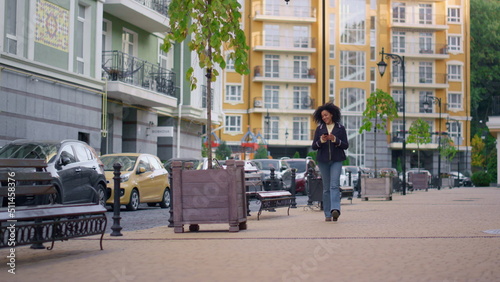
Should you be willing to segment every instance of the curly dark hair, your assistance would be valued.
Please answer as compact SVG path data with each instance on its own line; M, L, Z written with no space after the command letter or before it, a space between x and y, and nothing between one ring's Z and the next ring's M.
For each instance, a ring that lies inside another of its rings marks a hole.
M325 110L332 114L332 121L336 123L340 122L341 118L341 112L339 107L330 102L318 107L313 114L313 118L317 123L318 124L324 123L322 119L322 117L321 113Z

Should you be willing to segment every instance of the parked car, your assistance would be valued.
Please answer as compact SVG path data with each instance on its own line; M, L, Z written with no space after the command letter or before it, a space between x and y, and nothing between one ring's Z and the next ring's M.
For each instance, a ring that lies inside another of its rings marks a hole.
M349 183L349 176L351 177L351 181L350 186L356 187L358 183L359 177L359 172L361 171L360 167L356 166L343 166L345 169L347 176L348 185Z
M448 174L450 174L450 178L457 179L459 180L458 184L460 185L458 186L465 186L469 187L473 185L472 184L471 178L466 176L461 173L456 171L453 171Z
M180 158L172 158L168 160L164 163L164 165L168 172L171 173L171 166L173 161L181 161L182 163L182 168L186 168L186 164L189 163L193 163L192 167L189 168L192 169L196 169L194 170L204 169L208 169L208 158L204 157L182 157ZM217 169L223 169L223 167L216 158L212 158L212 168Z
M258 165L262 173L263 181L263 185L266 190L272 190L276 188L283 190L289 190L291 186L291 168L287 161L288 160L276 159L254 159L253 161ZM273 168L278 185L278 187L272 187L271 183L272 183L270 175L271 173L271 168Z
M122 164L120 179L120 205L126 205L127 210L134 211L138 209L140 203L148 203L148 206L155 206L159 204L161 208L168 208L170 205L170 193L169 174L157 156L149 154L133 153L122 153L118 154L109 154L101 156L104 167L106 178L110 180L108 183L108 193L110 196L106 203L114 206L114 186L113 175L114 171L113 164L118 163Z
M311 158L294 158L292 159L286 159L287 162L291 167L296 169L295 182L296 188L296 193L301 193L305 195L307 194L306 187L306 183L309 172L311 170L314 178L320 178L321 174L317 165L315 161Z
M426 173L428 177L428 184L431 185L432 179L432 175L429 170L423 169L414 168L407 171L406 172L406 179L408 183L409 181L409 175L412 173Z
M16 197L16 205L28 205L54 203L86 203L91 202L100 203L104 205L107 198L106 187L106 180L103 167L103 164L93 148L84 142L75 140L51 141L38 141L18 140L5 145L0 151L0 158L37 159L42 159L46 161L47 165L47 170L52 174L52 182L56 189L57 193L49 195L39 196L20 196Z

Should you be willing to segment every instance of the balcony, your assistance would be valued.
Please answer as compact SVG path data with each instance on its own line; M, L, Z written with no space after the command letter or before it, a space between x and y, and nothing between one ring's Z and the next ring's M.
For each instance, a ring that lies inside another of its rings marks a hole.
M302 6L296 2L294 5L285 5L283 2L281 5L263 4L255 4L254 8L255 12L254 20L257 21L287 22L308 23L316 22L316 9L309 6Z
M404 55L407 57L419 58L440 59L449 59L448 49L446 44L423 44L415 42L416 43L405 43L404 47L396 46L399 44L392 42L393 46L391 49L392 53Z
M299 84L297 83L311 84L316 83L316 69L312 68L303 67L303 68L290 67L286 67L270 68L262 66L254 66L254 75L253 82L273 82L290 83Z
M139 104L152 107L169 106L176 106L175 79L175 73L166 69L162 68L157 64L145 61L122 52L114 50L115 51L103 51L102 60L103 77L106 77L108 81L108 96L132 104Z
M108 13L129 23L149 32L168 32L170 29L168 22L167 16L170 0L106 0L104 3L104 12Z
M394 131L390 133L391 140L390 141L389 147L393 149L401 149L402 147L403 135L403 131L399 131L395 132ZM438 149L439 141L439 131L435 131L437 132L431 132L431 142L427 144L420 144L420 149ZM416 143L407 143L407 149L418 149ZM448 134L446 132L442 132L441 138L442 138ZM408 138L409 134L408 130L406 133L406 139Z
M271 100L270 98L268 99L261 97L255 97L251 106L251 112L256 112L265 113L263 112L278 113L284 110L289 113L292 109L294 114L299 114L301 113L309 115L313 112L310 111L313 110L318 106L315 99L313 99L309 96L306 97L288 98L283 97L279 97L276 99ZM305 110L302 113L301 110Z
M392 18L392 28L398 29L413 30L436 30L448 30L447 19L447 15L441 14L432 14L427 18L428 15L423 15L418 12L412 13L406 12L408 13L403 14L403 18L399 18L395 17Z
M288 146L310 146L312 141L314 137L315 129L294 130L293 128L285 128L283 127L266 129L267 127L263 128L253 128L252 131L256 136L259 132L263 137L268 145L277 145L284 146L285 144ZM288 131L288 138L286 138L286 134ZM268 134L267 131L271 131Z
M409 72L411 73L406 73L405 81L406 87L411 87L425 89L445 89L449 87L447 74L432 73L428 74L418 73L413 73ZM393 72L391 75L391 82L390 87L402 87L403 81L402 76L397 72Z
M267 51L282 52L307 53L316 53L316 39L311 37L282 36L266 39L266 36L260 34L253 37L253 42L252 46L256 46L254 48L255 51Z

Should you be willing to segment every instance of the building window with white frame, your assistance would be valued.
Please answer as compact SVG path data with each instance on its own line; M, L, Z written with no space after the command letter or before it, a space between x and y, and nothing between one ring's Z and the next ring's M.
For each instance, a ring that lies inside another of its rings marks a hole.
M360 112L362 113L365 109L365 101L366 94L364 89L358 88L342 88L340 91L340 108L345 112Z
M235 69L234 63L234 59L230 58L231 53L230 55L229 53L226 57L226 70L229 71L234 71Z
M393 120L392 123L392 142L402 142L403 140L404 135L403 132L403 124L402 120Z
M448 15L447 19L448 23L461 23L461 15L460 8L458 7L449 7L448 10Z
M138 43L137 37L137 33L134 32L130 30L124 28L122 31L122 51L127 54L131 56L136 56L137 50L137 41Z
M393 31L392 38L392 48L393 52L398 53L405 53L406 51L406 32L402 31Z
M335 103L335 67L334 65L330 65L329 68L329 102Z
M391 94L396 104L397 110L398 112L402 112L403 108L403 91L401 90L392 90L392 94Z
M433 63L431 62L419 62L419 83L433 83Z
M230 103L238 103L242 102L242 86L240 85L226 85L226 89L225 102Z
M462 93L453 92L449 92L448 95L448 109L462 109Z
M452 64L448 65L448 79L451 81L462 81L462 67L461 65L457 65Z
M279 25L275 25L267 24L264 26L265 42L265 46L269 47L270 46L280 46L280 29Z
M448 128L447 128L449 136L453 141L455 144L456 145L462 145L462 139L463 137L461 136L462 128L462 123L453 121L453 122L447 122Z
M265 131L264 138L268 140L278 140L279 138L279 117L277 116L270 116L269 120L269 124L265 124Z
M269 109L278 109L279 107L279 98L280 86L278 85L265 85L264 88L264 108Z
M5 35L5 46L4 48L5 52L16 55L18 54L18 46L17 17L18 19L17 12L17 8L18 0L5 0L5 14L8 15L5 20L5 29L4 27Z
M419 94L419 113L432 113L434 112L432 106L428 109L425 108L424 103L429 102L429 96L434 96L432 91L420 91Z
M310 46L309 40L310 40L309 34L309 30L308 26L293 26L293 47L296 48L309 48Z
M393 23L405 23L406 21L406 4L404 3L398 2L394 2L392 6L392 19Z
M293 56L293 78L296 79L304 79L308 78L309 74L308 62L309 60L308 56Z
M432 24L432 4L419 4L419 24L423 24L427 25Z
M280 57L281 56L277 55L266 54L264 64L265 62L264 72L264 76L267 77L278 78L280 74L279 71L279 65Z
M461 42L461 36L453 35L449 35L448 38L448 51L456 51L460 52L462 51Z
M341 51L340 54L341 58L340 59L340 80L347 81L365 81L365 52L359 51Z
M329 21L329 57L330 59L334 59L335 57L335 29L336 31L335 24L335 14L330 14Z
M358 44L360 45L365 44L365 38L366 30L365 32L366 18L366 0L342 0L340 6L341 11L340 14L340 42L346 44Z
M433 49L433 34L430 32L422 32L420 33L419 34L419 53L424 54L431 54L434 52Z
M89 8L79 3L78 8L78 15L76 24L75 41L76 68L76 72L80 74L85 74L89 73L89 67L84 63L89 61L90 54L89 45L90 39L89 41L90 34L88 26L89 26L89 18L88 14L89 12Z
M293 89L293 109L310 109L311 105L312 105L311 100L309 93L309 87L307 86L294 86Z
M241 133L242 131L241 124L242 126L242 116L236 115L226 115L225 120L225 132L228 133Z
M293 130L292 139L295 140L309 140L311 139L309 135L309 118L307 117L293 117Z

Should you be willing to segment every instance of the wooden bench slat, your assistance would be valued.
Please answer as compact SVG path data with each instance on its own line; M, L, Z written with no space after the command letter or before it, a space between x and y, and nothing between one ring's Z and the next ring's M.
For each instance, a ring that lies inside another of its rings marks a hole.
M39 171L33 172L15 172L15 176L10 176L9 172L5 171L1 172L0 173L0 181L7 181L11 180L20 181L48 181L52 180L52 175L48 172Z
M52 184L49 184L45 185L30 185L16 186L14 191L16 196L37 195L53 194L57 192L55 188ZM7 187L0 187L0 197L7 197L9 192L8 193Z
M43 168L47 167L45 160L41 159L2 159L4 158L0 159L0 167L10 167L15 168L30 167Z
M11 218L8 213L4 212L0 212L0 221L5 221L10 219L15 220L33 220L37 218L48 218L52 217L73 216L89 214L101 214L106 212L108 210L100 204L82 204L80 205L74 205L70 206L66 205L47 205L39 206L23 207L21 210L21 207L16 207L15 213L15 217Z

